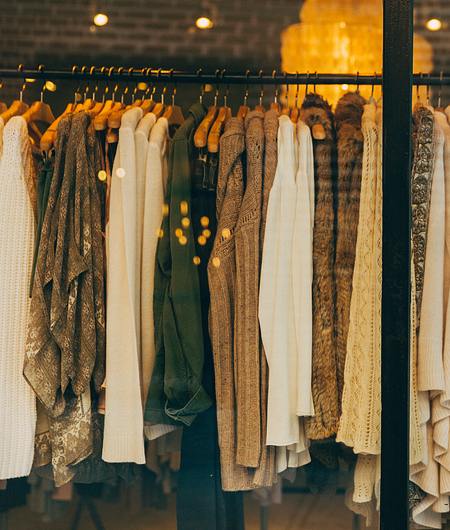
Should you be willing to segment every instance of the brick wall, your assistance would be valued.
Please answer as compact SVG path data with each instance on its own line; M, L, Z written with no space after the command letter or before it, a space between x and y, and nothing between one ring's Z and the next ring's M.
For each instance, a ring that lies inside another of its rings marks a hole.
M297 22L301 0L96 0L0 0L0 66L15 67L20 63L33 68L40 63L55 67L66 67L72 64L135 66L149 65L193 69L201 66L207 69L222 67L232 70L264 68L266 72L280 66L280 31L288 25ZM450 23L450 0L415 0L417 28L434 44L436 70L450 70L450 27L434 34L422 28L425 20L435 15ZM194 21L200 14L211 12L216 25L212 30L199 30L194 27ZM96 10L108 12L110 23L102 28L92 27L92 17ZM17 93L17 87L10 83L3 94Z

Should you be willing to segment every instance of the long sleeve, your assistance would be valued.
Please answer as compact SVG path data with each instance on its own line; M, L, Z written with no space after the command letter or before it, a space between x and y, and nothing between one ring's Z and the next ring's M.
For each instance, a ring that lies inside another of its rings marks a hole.
M143 403L146 401L155 359L155 349L153 299L156 250L163 216L164 194L164 181L167 176L167 147L168 123L166 118L161 117L152 129L147 147L145 173L145 192L143 222L143 232L146 236L142 238L141 302L141 362Z
M435 160L432 183L428 233L426 245L425 266L418 346L418 378L419 390L444 390L444 373L442 361L443 336L444 282L445 215L445 197L443 156L444 138L442 128L435 121Z
M142 110L135 108L124 114L120 131L118 150L112 174L110 204L107 280L108 295L107 300L107 339L105 425L103 448L103 459L108 462L134 462L140 464L145 462L143 430L143 413L141 397L137 331L138 307L136 297L136 261L137 257L136 232L136 171L134 131L138 121L142 116Z
M314 410L311 386L312 362L312 311L313 247L314 193L314 182L313 151L311 134L307 125L300 121L297 125L297 138L299 154L299 161L296 179L297 190L292 252L292 266L293 292L297 354L298 358L297 363L297 416L314 416Z

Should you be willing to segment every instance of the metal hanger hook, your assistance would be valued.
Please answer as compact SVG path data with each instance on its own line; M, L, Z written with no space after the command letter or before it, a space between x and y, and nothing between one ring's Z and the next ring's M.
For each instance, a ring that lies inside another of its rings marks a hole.
M295 108L299 107L298 106L299 87L299 73L300 72L296 71L296 78L297 82L295 96Z
M438 97L438 108L441 108L442 98L443 77L443 70L440 71L440 75L439 77L440 81Z
M199 101L202 105L205 91L205 87L204 83L200 83L200 92ZM199 68L196 72L196 74L199 80L201 80L202 72L202 68Z
M259 99L259 105L261 106L263 105L264 91L263 76L263 72L262 68L259 72L259 77L261 80L261 87Z
M247 69L245 75L246 75L246 79L247 81L244 96L244 106L247 106L249 93L249 81L248 81L250 74L251 73L249 69Z
M277 104L278 104L278 86L275 82L274 89L274 103ZM275 68L272 73L272 79L274 79L275 80L277 72Z
M359 94L360 92L359 75L359 71L357 71L356 76L355 82L356 86L356 93Z
M309 70L306 74L305 92L305 98L308 94L309 86L309 83L310 75Z

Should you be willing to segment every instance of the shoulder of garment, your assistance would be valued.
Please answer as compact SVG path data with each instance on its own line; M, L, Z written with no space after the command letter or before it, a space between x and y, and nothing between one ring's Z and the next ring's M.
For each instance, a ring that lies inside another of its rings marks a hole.
M330 141L334 139L334 116L330 105L323 97L317 94L312 93L306 95L300 111L300 120L304 122L309 128L316 124L321 124L324 128L326 135L326 140Z
M335 115L336 128L339 136L345 135L345 131L349 128L360 129L363 111L366 101L359 93L348 93L341 97L336 106Z
M143 116L143 110L139 107L132 107L124 112L123 116L122 116L120 129L129 128L135 130L139 122Z
M156 117L153 113L149 112L142 117L139 121L136 127L135 134L139 134L143 135L147 139L149 139L149 136L156 122Z
M150 134L149 141L151 144L161 148L167 138L168 134L169 126L167 118L161 116L156 122L151 129Z
M248 133L257 132L255 133L262 132L263 134L264 113L259 110L250 110L245 117L244 126L245 124L245 130L248 135Z
M192 133L195 128L202 120L206 113L206 109L201 103L197 102L190 107L187 117L184 121L176 131L173 137L173 142L186 141Z

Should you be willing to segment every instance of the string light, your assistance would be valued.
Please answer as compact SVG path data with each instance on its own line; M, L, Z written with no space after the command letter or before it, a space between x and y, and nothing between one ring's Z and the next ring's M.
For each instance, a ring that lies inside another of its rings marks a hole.
M443 25L441 20L440 20L436 18L432 18L427 21L426 24L427 29L431 31L437 31L441 30Z
M343 91L347 91L349 89L349 85L347 84L342 84L341 87Z
M104 25L108 24L109 19L107 15L103 13L96 13L93 19L94 24L99 27L106 26Z
M208 17L204 16L198 17L195 23L198 29L211 29L214 25L213 21Z

